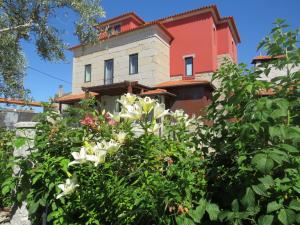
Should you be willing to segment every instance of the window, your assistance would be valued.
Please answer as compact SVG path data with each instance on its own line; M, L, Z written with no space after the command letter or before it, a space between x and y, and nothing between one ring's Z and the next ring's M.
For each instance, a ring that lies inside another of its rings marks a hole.
M110 36L112 35L112 27L109 27L107 30L107 35Z
M118 33L121 31L121 26L122 25L118 24L114 26L114 30L117 34Z
M129 74L137 74L138 72L138 54L133 54L129 56Z
M113 59L108 59L110 60L105 60L104 71L104 84L112 84L113 82L114 65Z
M193 74L193 57L188 57L186 58L185 59L185 75L188 76L192 76Z
M91 64L87 64L89 65L85 65L85 71L84 78L84 82L90 82L91 80Z

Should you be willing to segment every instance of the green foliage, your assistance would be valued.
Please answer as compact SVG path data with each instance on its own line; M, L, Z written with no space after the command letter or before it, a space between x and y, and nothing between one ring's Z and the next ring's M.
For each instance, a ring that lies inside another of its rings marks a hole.
M75 0L17 0L15 1L0 1L0 94L1 95L12 97L26 97L27 92L23 86L23 79L25 75L25 70L26 62L24 54L22 50L21 41L27 41L31 42L35 45L37 54L42 58L46 60L61 60L65 59L64 51L67 47L66 43L62 38L65 32L59 25L70 14L76 18L74 23L75 29L75 34L81 43L89 43L97 40L97 32L95 26L100 18L104 16L104 12L100 5L100 0L83 0L79 1ZM65 10L62 15L61 10Z
M16 162L23 172L14 178L8 178L2 186L5 193L16 190L16 202L27 200L29 214L33 224L41 224L44 217L51 224L123 224L225 224L264 225L279 224L288 225L300 223L300 100L299 51L297 44L298 31L285 31L286 25L279 20L271 34L260 45L267 53L272 55L284 54L284 57L264 63L253 70L247 69L245 65L237 65L227 62L214 75L213 79L218 80L221 86L213 93L213 103L209 106L205 119L212 122L211 126L204 124L202 119L191 119L180 112L167 114L161 104L153 104L153 100L122 96L120 102L124 106L120 114L111 115L100 111L94 100L85 101L81 108L72 109L63 115L49 111L41 115L35 140L35 150L26 159L18 158ZM260 76L271 70L271 67L277 69L288 68L286 76L276 78L269 82L259 80ZM163 114L163 132L160 136L154 129L161 119L158 114ZM266 89L273 91L273 95L264 97L259 94ZM15 145L21 145L24 140L16 140ZM95 158L96 152L105 154ZM118 137L122 132L127 135L122 138ZM108 148L113 149L113 153L108 153Z
M207 199L210 199L220 207L221 213L219 217L221 223L240 224L297 224L300 216L298 205L300 197L300 156L299 152L300 146L300 75L299 67L300 59L298 44L299 30L293 31L286 31L286 24L279 20L269 36L262 41L259 47L264 49L267 55L275 56L282 55L284 56L259 65L253 70L246 69L245 65L236 65L228 62L215 74L213 79L220 81L221 87L213 94L213 103L208 107L207 119L213 121L213 126L198 126L199 134L198 141L215 150L213 153L207 154ZM274 78L270 83L259 79L261 75L270 72L271 68L284 71L287 75ZM266 97L260 96L261 91L272 90L274 94Z
M0 184L2 185L7 179L11 178L13 172L12 169L12 161L13 147L13 143L12 143L14 135L13 131L5 130L4 128L0 128L0 180ZM4 207L11 207L13 203L13 201L10 194L9 193L12 187L13 186L8 186L0 189L3 189L0 193L0 209Z

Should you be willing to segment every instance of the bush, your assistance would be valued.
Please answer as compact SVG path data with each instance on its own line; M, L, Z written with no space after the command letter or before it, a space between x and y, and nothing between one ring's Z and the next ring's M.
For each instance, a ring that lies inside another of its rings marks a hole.
M17 192L16 201L26 200L32 224L42 224L42 219L47 219L50 224L219 224L281 224L285 225L300 223L300 157L299 153L300 145L300 74L299 70L300 54L297 44L299 31L285 31L286 25L279 20L269 36L260 45L268 55L276 56L284 54L282 58L265 63L253 70L247 69L245 65L235 65L227 61L212 78L220 81L221 87L214 92L212 104L208 108L205 118L190 118L181 111L171 112L164 109L164 105L150 98L142 98L128 94L121 97L120 102L123 106L120 113L111 114L91 106L96 106L91 99L82 108L73 109L62 117L57 113L49 111L41 115L35 140L35 150L25 159L15 159L21 170L20 174L3 185L5 189L13 185ZM260 76L269 72L272 68L280 69L287 68L287 76L274 78L271 83L260 80ZM267 90L272 91L272 96L262 97L260 93ZM214 125L208 126L201 121L208 121Z
M13 171L12 170L11 163L13 152L13 144L12 142L14 135L13 131L7 130L3 128L0 128L0 169L1 167L0 174L0 184L3 184L6 179L12 176ZM4 194L3 195L3 191L1 191L0 194L0 209L6 207L11 207L12 205L12 200L10 195Z

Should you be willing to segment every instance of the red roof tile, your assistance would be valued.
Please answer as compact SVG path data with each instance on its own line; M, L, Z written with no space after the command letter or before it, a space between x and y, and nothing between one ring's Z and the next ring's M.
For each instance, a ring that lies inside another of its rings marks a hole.
M25 101L23 100L14 99L0 98L0 103L12 104L19 105L24 105L31 106L42 107L42 103L40 102Z
M117 22L126 18L129 17L133 18L139 22L141 23L139 24L143 24L146 22L135 13L133 12L129 12L124 14L123 14L104 21L96 25L96 29L97 28L101 27L107 24L111 24L112 23Z
M86 94L84 93L81 93L77 94L71 94L60 97L54 99L54 102L63 103L67 103L79 101L85 98L86 98ZM99 93L89 92L90 96L97 96L98 94Z
M176 96L175 94L171 93L164 89L159 89L159 88L157 89L149 90L144 92L139 95L143 96L158 95L165 95Z
M175 38L173 36L161 23L157 22L149 22L151 23L146 23L142 25L125 31L117 33L114 34L109 36L105 36L99 39L102 40L102 41L110 38L118 36L131 32L143 29L147 27L153 26L157 26L166 34L170 37L170 41L171 41ZM73 50L82 46L85 46L80 44L78 45L76 45L70 48L69 49L69 50Z
M211 82L208 80L179 80L177 81L168 81L157 84L156 87L165 87L182 86L188 86L195 85L206 84L210 84L211 86Z
M279 55L277 56L257 56L253 58L251 63L253 64L257 62L266 61L274 59L280 59L285 57L285 55Z

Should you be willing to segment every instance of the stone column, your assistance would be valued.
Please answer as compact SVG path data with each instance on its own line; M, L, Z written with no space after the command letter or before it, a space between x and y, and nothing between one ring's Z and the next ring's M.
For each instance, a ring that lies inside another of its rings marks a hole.
M19 148L15 148L13 154L14 156L25 157L30 154L34 146L35 128L37 123L35 122L20 122L15 124L16 132L16 136L26 138L26 143L22 146ZM28 212L26 208L26 202L23 202L21 206L22 207L15 206L12 213L11 222L10 220L11 225L29 225L31 224L28 218ZM20 168L16 167L14 169L14 175L15 175L20 172Z

